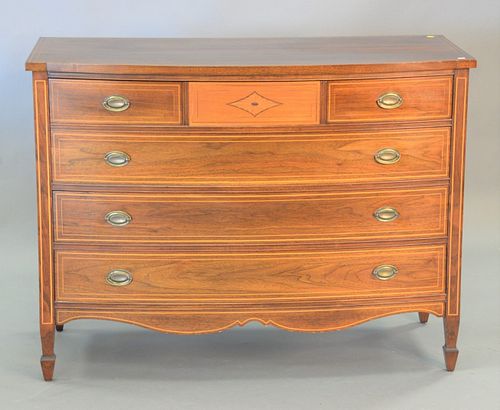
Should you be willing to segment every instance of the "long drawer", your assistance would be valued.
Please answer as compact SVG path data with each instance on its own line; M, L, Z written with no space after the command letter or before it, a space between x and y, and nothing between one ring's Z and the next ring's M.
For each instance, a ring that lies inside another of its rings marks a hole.
M55 240L81 242L83 241L123 243L130 242L247 242L262 241L269 242L311 240L352 240L424 237L443 237L446 233L447 187L421 189L307 194L203 194L163 194L85 193L55 192Z
M208 254L147 253L127 252L84 252L76 250L62 250L56 252L56 300L61 301L84 301L88 300L111 301L128 301L182 299L289 298L293 297L312 298L335 296L348 297L380 296L439 293L444 291L445 263L445 245L438 245L380 249L362 249L308 253Z
M221 135L158 135L143 133L64 132L54 130L53 137L52 167L55 182L68 183L135 184L228 184L232 185L274 183L288 184L310 182L326 182L389 181L401 179L447 178L449 169L450 128L432 128L432 129L343 133L278 135L272 134L260 134L255 136Z

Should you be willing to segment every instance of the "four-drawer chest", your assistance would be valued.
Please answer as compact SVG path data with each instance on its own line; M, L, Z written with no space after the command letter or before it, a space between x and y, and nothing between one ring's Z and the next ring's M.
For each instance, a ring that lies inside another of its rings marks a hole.
M103 319L129 323L164 332L191 334L215 332L254 321L294 331L317 332L341 329L383 316L416 311L424 324L430 313L444 319L445 343L443 347L447 370L455 369L460 306L461 241L468 72L477 62L440 35L385 37L239 39L166 39L40 38L25 67L33 72L38 200L41 357L44 380L52 380L55 361L54 334L74 319Z

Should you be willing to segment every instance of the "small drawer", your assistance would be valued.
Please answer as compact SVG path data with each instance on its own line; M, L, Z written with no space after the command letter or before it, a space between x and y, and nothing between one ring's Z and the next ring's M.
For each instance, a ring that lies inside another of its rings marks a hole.
M446 119L451 118L452 106L452 77L432 77L409 79L379 79L344 81L334 81L329 83L328 122L365 122Z
M124 125L130 124L145 125L170 125L181 124L181 103L180 99L181 89L180 84L176 83L122 81L74 80L52 79L50 83L50 108L51 120L53 124L101 124Z
M320 81L307 81L304 82L189 82L189 124L195 126L282 125L313 124L320 124Z
M194 254L124 252L108 251L90 252L74 250L60 250L56 252L56 300L61 301L82 301L97 300L105 302L134 301L237 299L259 299L340 297L345 298L438 294L444 292L445 264L445 245L375 249L364 249L360 247L348 250L323 252L237 254Z
M444 237L446 233L447 187L399 190L304 194L141 194L115 193L111 194L55 192L55 240L63 242L154 243L204 243L269 242L376 239Z
M266 134L240 136L236 134L214 135L196 135L182 134L156 135L144 133L136 134L53 131L53 160L52 165L54 181L61 183L107 184L190 185L239 185L361 182L447 178L449 169L449 149L450 131L448 127L430 129L344 133L270 135Z

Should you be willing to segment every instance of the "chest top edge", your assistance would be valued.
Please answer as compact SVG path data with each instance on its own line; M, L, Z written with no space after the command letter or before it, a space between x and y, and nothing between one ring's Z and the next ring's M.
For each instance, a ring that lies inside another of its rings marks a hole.
M379 73L401 71L448 70L476 67L476 60L441 35L411 36L268 38L68 38L43 37L39 39L26 63L26 70L81 74L99 74L204 75L251 76L330 75Z

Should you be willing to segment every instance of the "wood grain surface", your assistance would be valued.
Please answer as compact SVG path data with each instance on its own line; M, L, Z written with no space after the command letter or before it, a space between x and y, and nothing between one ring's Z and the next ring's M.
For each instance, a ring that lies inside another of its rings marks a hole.
M444 128L350 133L299 134L287 135L262 134L249 136L235 133L231 135L148 134L143 133L127 134L116 132L97 133L92 131L80 132L54 131L52 164L54 182L69 183L135 184L158 185L162 184L207 185L252 185L275 184L369 182L447 178L449 170L449 149L450 129ZM395 148L402 157L397 163L385 165L375 162L374 155L383 148ZM130 161L125 167L112 167L104 161L105 154L112 151L120 151L129 155Z
M50 107L52 124L104 125L109 124L141 124L145 126L158 125L172 125L181 123L181 88L179 83L156 83L124 81L76 80L67 80L59 79L50 81L50 88L51 100ZM120 112L109 112L101 105L106 98L114 95L122 96L129 100L130 106L127 110Z
M300 308L296 305L290 308L253 310L227 310L183 311L179 309L165 311L159 308L152 310L147 310L143 307L136 306L131 309L107 309L103 307L96 308L88 304L81 304L70 308L63 305L57 310L57 322L62 323L77 319L91 319L112 320L136 325L157 331L181 334L197 334L219 332L237 326L243 326L249 323L256 322L266 326L274 326L290 331L313 332L321 332L337 330L360 324L367 321L395 314L424 311L439 316L443 316L444 306L443 301L435 300L407 300L404 304L387 298L384 303L361 306L325 306L321 308Z
M445 269L445 247L440 245L400 248L390 248L383 251L359 248L332 252L307 253L205 254L190 255L170 253L122 252L115 251L83 252L66 250L57 252L57 301L83 302L88 301L150 301L212 299L316 298L328 296L351 298L373 295L378 296L418 294L436 294L444 291ZM124 269L132 275L133 281L127 286L113 286L106 282L107 273L117 269ZM378 280L372 273L375 267L388 263L398 268L398 273L390 280Z
M454 116L452 158L452 171L450 185L449 230L450 234L447 255L448 259L447 270L447 301L444 322L445 343L443 348L447 371L453 371L456 365L458 354L457 344L460 320L462 259L463 211L465 168L465 152L467 121L468 86L469 74L468 70L457 70L454 86Z
M189 82L189 124L193 126L270 125L318 124L320 120L320 82L316 81L306 82Z
M170 242L271 242L307 240L350 240L386 238L427 237L442 237L446 235L447 187L422 189L354 192L350 193L295 195L232 195L104 194L55 192L55 235L57 241L106 242L120 243L135 242L153 243ZM113 211L124 211L132 217L130 224L120 227L112 226L105 221L105 214ZM400 214L399 218L391 222L380 222L374 218L374 212L381 207L394 207Z
M422 120L450 118L452 107L452 89L453 77L439 77L404 79L388 79L380 80L376 79L353 81L333 81L329 85L328 121L333 122L393 121L406 120ZM378 98L387 93L397 93L403 100L401 107L390 109L380 108L377 104Z
M54 351L55 314L54 302L55 282L54 276L52 206L50 151L49 91L47 73L33 73L34 120L35 128L37 185L38 240L39 295L39 321L42 352L40 362L44 380L52 380L56 358Z
M476 60L442 36L418 36L323 37L313 38L239 38L234 39L192 38L41 38L26 63L26 69L70 73L161 74L171 75L188 74L207 75L222 73L227 76L242 74L256 76L270 74L281 76L292 75L353 73L390 72L417 70L437 70L476 67Z

